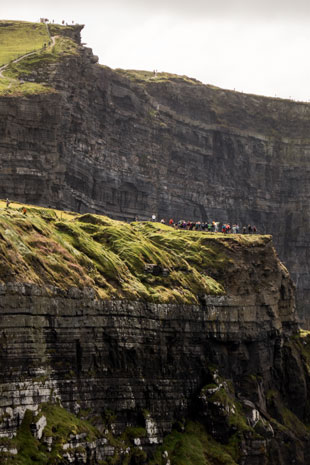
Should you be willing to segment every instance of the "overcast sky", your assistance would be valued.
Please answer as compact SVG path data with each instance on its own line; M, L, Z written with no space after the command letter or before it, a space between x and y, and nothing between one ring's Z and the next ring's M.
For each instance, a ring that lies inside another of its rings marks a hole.
M251 93L310 101L310 62L309 58L310 40L310 0L300 0L149 0L50 0L9 0L0 4L0 18L36 21L42 16L59 22L63 19L69 23L73 20L86 26L81 37L99 58L99 62L113 68L140 69L164 71L186 75L217 86Z

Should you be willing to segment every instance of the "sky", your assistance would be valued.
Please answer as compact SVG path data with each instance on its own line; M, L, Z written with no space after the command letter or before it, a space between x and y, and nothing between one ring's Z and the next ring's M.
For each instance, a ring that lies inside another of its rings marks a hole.
M153 70L164 71L196 78L204 83L248 93L306 101L310 101L310 61L307 56L310 49L310 0L113 0L27 0L11 0L0 4L0 19L10 19L36 21L43 17L60 22L64 20L69 23L74 22L85 25L81 40L98 55L100 63L115 68Z

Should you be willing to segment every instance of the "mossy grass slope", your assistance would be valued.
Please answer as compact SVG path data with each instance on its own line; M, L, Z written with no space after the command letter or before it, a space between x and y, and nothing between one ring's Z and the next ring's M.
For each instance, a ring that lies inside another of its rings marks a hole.
M147 300L152 302L197 304L205 294L220 295L225 293L225 288L218 277L233 264L230 251L232 243L248 242L260 244L265 241L263 236L250 237L246 238L238 236L228 238L223 235L204 232L176 230L158 223L143 222L123 223L100 215L67 213L50 209L28 206L26 216L21 211L21 205L13 204L6 210L3 201L0 205L0 282L14 281L35 283L42 286L51 285L66 289L73 287L92 287L101 298L114 298L138 300ZM154 274L148 272L148 265L156 265L160 273Z
M5 79L0 79L0 96L7 97L14 97L35 95L45 93L55 93L56 91L52 88L48 86L33 82L22 82L17 80L13 81L8 78L3 78Z
M41 405L38 415L29 410L26 411L21 424L14 439L8 441L7 447L17 449L17 455L10 456L10 454L5 458L3 463L7 465L30 465L36 463L40 465L54 465L62 463L63 445L68 442L73 435L83 435L83 441L93 442L100 437L98 430L90 423L86 420L78 417L56 404L45 403ZM43 437L40 442L33 434L31 429L31 425L38 421L42 415L46 418L46 425L44 429ZM46 442L46 438L52 438L51 449L49 452Z
M229 447L217 442L208 434L203 426L196 422L189 422L185 427L184 431L173 430L165 439L162 446L158 448L152 460L150 460L149 465L163 465L167 463L167 459L165 455L165 450L173 465L237 465L229 450Z
M21 425L18 427L16 436L12 439L6 438L0 438L0 445L8 449L7 453L1 453L1 465L57 465L66 464L70 461L62 456L69 451L72 456L87 456L88 445L104 437L114 449L114 455L107 458L107 461L99 461L103 465L121 464L126 465L137 463L146 463L146 453L134 445L134 438L142 438L146 436L146 430L141 427L127 427L120 436L113 435L108 424L103 417L97 418L105 427L103 431L92 424L96 419L93 414L89 416L89 412L81 410L77 416L57 404L53 403L42 403L37 413L26 409ZM39 441L33 433L33 426L43 416L45 417L46 425L43 431L42 437ZM18 451L14 454L10 453L11 449ZM80 442L77 445L75 439Z
M295 415L293 411L288 408L282 398L281 393L277 390L270 390L267 395L267 402L270 409L276 411L277 421L273 418L271 422L282 431L292 431L301 437L305 436L309 437L310 429L309 424L304 423Z

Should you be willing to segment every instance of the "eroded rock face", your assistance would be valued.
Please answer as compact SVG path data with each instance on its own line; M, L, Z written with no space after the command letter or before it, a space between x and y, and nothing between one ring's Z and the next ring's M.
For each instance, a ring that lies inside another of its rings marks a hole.
M17 285L2 288L1 310L1 353L0 360L2 369L1 382L2 391L1 402L3 411L21 417L26 409L36 409L39 404L50 400L59 401L73 412L77 403L79 408L103 410L108 408L119 415L120 430L129 418L133 419L144 409L150 411L155 424L152 435L161 438L163 433L169 431L175 418L187 412L193 396L202 386L208 373L207 361L220 365L222 374L228 377L243 375L245 371L251 373L259 369L268 382L273 368L273 355L277 349L278 340L283 331L288 335L294 333L296 328L292 315L284 316L283 322L278 315L270 316L279 303L272 299L263 304L257 304L254 297L206 297L203 307L190 306L101 301L89 297L87 290L73 297L70 292L60 296L55 288L48 291L29 286Z
M53 206L82 212L89 211L107 214L119 219L150 218L152 213L165 218L201 220L211 219L257 225L259 231L273 234L276 247L297 285L299 314L304 321L308 321L309 281L308 255L309 191L307 182L310 120L309 105L230 92L179 79L135 83L121 73L94 64L91 50L81 47L78 55L36 71L34 78L38 81L50 82L59 92L55 95L41 95L24 98L0 98L0 155L1 171L0 196L37 204Z
M116 453L117 445L111 441L111 434L117 436L130 426L145 428L144 437L134 437L134 446L149 451L160 444L175 422L183 418L190 418L201 421L213 437L224 444L239 427L231 425L230 416L236 414L241 403L249 425L240 432L240 464L290 464L298 441L297 464L301 464L309 441L308 434L298 431L282 417L284 405L301 424L309 415L307 404L309 378L299 346L293 343L298 333L296 320L293 285L286 270L279 261L270 241L262 241L259 246L237 244L233 260L222 275L226 296L201 296L201 305L173 305L98 299L93 290L72 288L64 290L48 285L44 288L32 284L12 283L2 284L0 288L0 419L0 437L13 437L27 411L39 413L43 403L58 404L78 415L84 410L103 434L88 442L85 434L72 431L63 446L63 462L95 464ZM46 431L46 413L36 418L31 425L32 435L42 442L47 451L51 451L55 440ZM120 450L121 457L130 453L130 447ZM272 418L283 424L282 429L272 422ZM281 450L281 440L288 445Z
M208 87L196 82L176 78L135 82L123 74L95 64L91 50L80 46L79 55L64 59L61 63L38 68L32 78L38 81L48 82L59 91L57 95L41 95L24 98L0 98L0 155L1 171L0 196L27 202L82 212L89 211L107 214L119 219L150 218L153 213L165 218L200 220L214 220L256 224L259 231L273 234L276 247L297 285L299 316L308 323L309 240L307 231L309 220L308 154L309 150L310 108L308 104L241 94Z

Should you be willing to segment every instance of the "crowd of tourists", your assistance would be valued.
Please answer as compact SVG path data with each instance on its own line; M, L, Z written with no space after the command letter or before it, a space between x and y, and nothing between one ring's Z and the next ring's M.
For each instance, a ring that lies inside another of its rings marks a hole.
M165 219L160 219L162 224L167 224L172 227L176 229L196 230L200 231L217 232L239 234L239 233L246 234L253 234L257 233L257 229L255 225L248 224L247 226L243 226L240 228L239 224L222 223L215 221L203 221L205 222L197 221L196 222L190 221L180 220L176 222L171 218L167 223ZM156 221L156 215L152 215L152 221Z
M176 229L192 230L201 231L216 232L239 234L239 233L246 234L253 234L257 233L257 229L255 225L248 224L247 226L244 226L240 229L239 225L236 223L232 225L232 227L230 223L221 223L213 220L212 222L204 221L203 222L199 221L194 222L190 221L180 220L175 222L171 217L167 223L167 224L172 227ZM25 216L27 213L27 209L23 206L20 210ZM8 209L11 203L11 202L7 197L6 202L6 208ZM153 222L157 221L156 215L154 213L151 218ZM159 223L166 224L166 219L161 219ZM135 221L139 221L138 217L135 217Z

